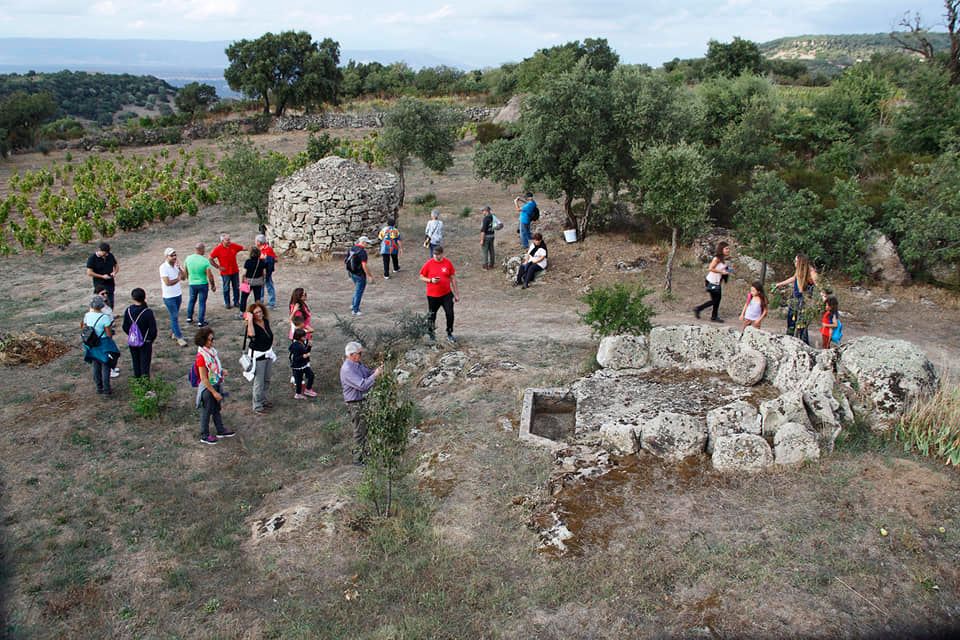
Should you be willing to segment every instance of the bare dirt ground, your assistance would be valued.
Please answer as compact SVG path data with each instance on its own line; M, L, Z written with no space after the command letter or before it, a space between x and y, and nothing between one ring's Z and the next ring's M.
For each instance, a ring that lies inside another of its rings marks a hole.
M113 399L96 398L79 347L45 366L0 368L0 462L2 473L3 612L9 637L224 638L387 638L872 637L955 627L960 621L960 480L955 471L912 456L869 434L852 434L820 464L748 477L722 476L705 467L670 467L642 457L620 460L617 471L572 493L568 506L577 516L575 551L561 558L541 553L529 522L552 468L549 453L517 442L519 395L525 387L565 385L593 368L596 342L578 318L583 288L614 281L660 283L666 248L607 233L567 246L559 236L557 203L540 201L551 257L546 276L526 292L509 286L502 273L480 270L479 208L488 202L508 224L497 240L500 258L516 251L511 191L473 178L470 145L462 144L453 168L442 177L414 169L399 224L407 240L401 272L387 281L376 274L364 297L360 329L387 328L401 310L425 311L424 290L415 274L427 255L419 245L428 212L412 204L417 194L436 193L446 224L447 247L462 286L456 328L468 365L516 361L523 369L486 368L486 375L431 388L409 387L420 412L410 454L416 495L404 497L398 518L373 522L355 499L359 473L349 465L350 436L336 380L345 338L334 327L335 314L347 314L352 287L339 260L303 264L287 259L276 276L282 306L295 285L308 288L318 329L313 356L320 397L307 403L291 399L283 355L274 373L274 411L263 420L250 413L249 388L237 375L228 380L224 419L240 436L210 448L198 443L192 390L184 379L194 349L179 349L162 330L154 354L154 375L176 382L178 393L160 420L142 421L129 406L127 354ZM0 312L0 334L30 330L77 344L76 329L91 290L82 268L91 247L1 259L10 286ZM852 289L839 282L847 338L869 334L908 339L922 346L939 367L956 371L960 342L953 321L959 306L956 297L927 287ZM110 239L121 265L118 301L134 286L142 286L165 328L157 271L166 245L185 255L198 238L212 245L222 230L246 246L257 229L253 219L213 209ZM658 324L695 322L688 309L703 298L701 265L687 252L680 258L673 301L651 296ZM240 329L217 292L207 308L227 367L236 367ZM733 323L749 286L737 278L725 293L721 314ZM257 142L288 153L302 149L307 134L257 137ZM42 156L20 156L0 167L2 187L11 168L44 163ZM616 267L640 257L648 266L634 273ZM281 512L287 525L265 533ZM765 329L782 331L783 321L774 317Z

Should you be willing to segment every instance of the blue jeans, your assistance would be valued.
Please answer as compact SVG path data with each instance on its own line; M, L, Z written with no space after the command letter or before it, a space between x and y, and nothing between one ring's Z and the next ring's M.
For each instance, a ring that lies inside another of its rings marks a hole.
M209 288L207 284L201 285L189 285L190 291L187 312L187 317L192 319L195 305L199 297L199 307L198 316L196 320L198 324L203 323L205 319L206 304Z
M182 301L182 295L169 298L163 298L164 304L168 312L170 320L172 334L177 338L182 338L182 333L179 325L178 316Z
M265 288L267 295L267 303L270 308L276 307L276 292L271 272L265 275Z
M523 248L527 248L529 245L531 237L530 230L530 223L524 223L520 222L520 243Z
M350 273L350 276L355 285L355 290L352 301L352 310L354 313L359 312L360 303L365 289L367 280L365 275L358 275Z
M226 306L230 306L230 287L232 284L233 290L233 306L239 306L240 297L239 284L239 272L231 275L221 275L222 281L224 304Z

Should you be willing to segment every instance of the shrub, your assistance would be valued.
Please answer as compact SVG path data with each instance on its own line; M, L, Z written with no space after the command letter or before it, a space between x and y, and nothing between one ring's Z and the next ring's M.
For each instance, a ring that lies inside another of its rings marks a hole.
M391 371L386 371L378 379L371 392L364 410L367 427L367 441L368 449L367 464L364 470L364 482L361 486L361 496L372 502L378 516L389 517L392 513L395 486L408 470L403 463L415 412L414 403L402 395L395 374Z
M438 202L436 195L432 192L428 192L428 193L418 196L413 199L413 204L427 208L431 208L437 206Z
M490 122L481 122L476 125L476 141L481 144L485 144L506 137L506 129L501 125Z
M593 329L593 334L600 337L621 334L646 334L652 329L651 318L656 314L651 306L645 303L643 299L653 291L641 285L633 287L623 284L616 284L611 286L598 288L582 297L581 301L588 305L589 310L580 316L582 321Z
M130 389L133 396L132 407L137 414L144 418L151 419L159 417L161 410L173 396L175 392L175 386L171 383L165 381L161 378L153 378L135 377L130 379Z
M933 395L916 403L907 414L902 417L894 433L896 440L902 443L906 452L915 449L923 455L942 459L948 465L960 466L960 383L944 383Z
M308 139L306 152L308 157L311 162L316 162L330 155L334 155L338 147L343 143L339 138L331 138L326 132L318 136L311 134Z

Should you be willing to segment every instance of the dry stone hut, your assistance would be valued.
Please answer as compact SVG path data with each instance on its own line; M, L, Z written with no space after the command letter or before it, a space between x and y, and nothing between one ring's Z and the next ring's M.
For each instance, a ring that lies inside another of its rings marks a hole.
M372 170L349 160L337 157L327 157L276 183L269 193L267 234L276 249L286 254L318 254L346 248L361 235L375 235L387 218L397 212L400 201L400 180L393 174Z

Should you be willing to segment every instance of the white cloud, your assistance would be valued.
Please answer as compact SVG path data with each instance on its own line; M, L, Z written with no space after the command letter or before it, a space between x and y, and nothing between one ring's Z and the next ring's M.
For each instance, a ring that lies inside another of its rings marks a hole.
M112 16L117 14L117 9L111 0L103 0L92 5L91 9L92 13L102 16Z
M204 20L208 18L221 17L231 17L236 15L238 11L238 7L235 0L189 0L181 4L186 5L187 10L185 14L186 18L192 20Z
M143 20L137 20L126 24L128 28L136 30L142 30L146 26L146 22Z
M422 25L434 23L451 18L455 15L455 11L449 4L445 4L434 11L428 13L416 15L410 15L405 12L398 12L387 14L377 18L377 22L383 24L413 24Z

